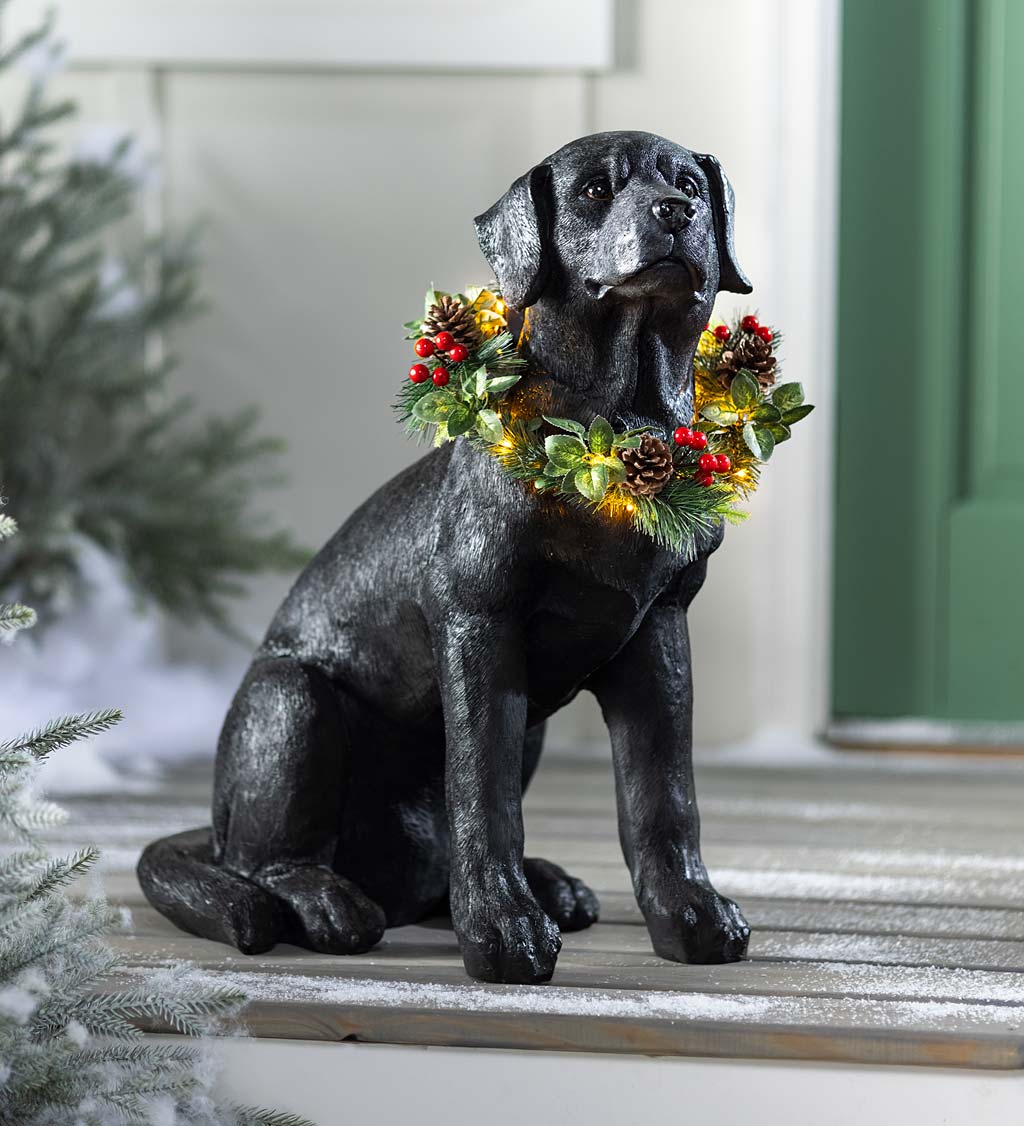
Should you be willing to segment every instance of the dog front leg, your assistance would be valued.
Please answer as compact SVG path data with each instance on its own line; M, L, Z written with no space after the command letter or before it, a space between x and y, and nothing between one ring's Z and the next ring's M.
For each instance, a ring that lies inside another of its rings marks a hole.
M446 735L446 794L451 846L450 900L453 924L467 972L477 979L494 982L533 983L550 980L561 943L557 925L543 912L529 888L523 870L524 837L521 805L523 757L527 710L525 658L520 630L510 623L484 614L457 613L448 617L437 646Z
M700 854L699 823L692 769L692 684L689 643L685 610L676 604L655 605L626 647L594 677L591 687L598 699L610 731L615 772L620 838L639 906L645 917L656 954L676 961L701 964L734 961L744 955L750 932L736 904L714 891Z

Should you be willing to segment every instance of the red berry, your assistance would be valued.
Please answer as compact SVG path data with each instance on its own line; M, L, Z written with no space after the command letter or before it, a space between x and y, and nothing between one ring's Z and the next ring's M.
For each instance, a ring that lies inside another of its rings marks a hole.
M434 369L431 377L435 385L442 387L448 384L450 376L448 369L440 366Z
M698 484L705 487L712 485L714 482L713 476L709 473L698 473L696 479Z
M724 341L728 339L730 335L730 330L725 324L720 324L714 330L714 334L717 339Z
M418 363L411 366L409 370L409 379L415 383L421 383L426 381L430 376L430 372L427 366L421 363Z
M746 331L755 332L759 327L759 322L756 316L750 315L742 317L741 324L741 328Z
M761 326L756 329L756 335L766 342L771 342L773 338L773 334L771 330L765 326Z
M714 472L717 467L717 458L715 454L705 453L699 456L698 463L699 469L705 473Z
M682 446L688 446L692 440L693 434L692 430L687 427L679 427L674 432L673 437L676 444Z
M416 354L422 358L428 358L433 355L435 348L435 344L429 339L424 337L417 340L414 345L414 350Z
M456 363L465 361L468 357L469 353L467 348L461 344L456 344L448 350L448 354L451 360Z
M701 431L694 431L690 443L691 448L698 450L706 449L707 445L707 435Z
M728 472L731 468L731 463L728 456L724 454L718 454L715 459L715 472L722 473Z
M434 341L437 350L443 352L448 352L455 344L455 340L452 334L446 331L442 331L435 336Z

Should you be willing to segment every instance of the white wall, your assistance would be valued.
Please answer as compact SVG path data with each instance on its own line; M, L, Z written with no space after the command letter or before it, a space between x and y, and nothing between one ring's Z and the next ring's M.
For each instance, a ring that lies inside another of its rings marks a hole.
M391 420L389 404L410 359L399 325L417 308L427 281L454 288L488 277L470 223L521 172L573 136L609 128L646 129L720 156L737 192L739 256L756 286L754 301L766 318L785 326L787 378L801 379L820 408L772 464L748 525L731 531L693 612L699 738L731 741L771 727L809 734L824 718L831 434L836 0L621 0L615 10L615 62L606 72L593 70L594 40L574 64L570 41L560 61L519 57L514 71L458 61L424 69L396 38L406 65L230 59L142 58L123 51L114 63L74 62L58 86L82 99L86 125L130 126L162 157L162 175L148 202L150 224L206 218L204 282L211 313L174 343L184 360L180 381L207 408L229 408L254 399L264 406L269 428L288 439L291 485L265 505L313 546L323 541L369 491L418 455ZM276 579L258 583L243 615L258 633L287 585ZM601 732L594 707L580 705L558 728L563 740ZM440 4L455 43L464 42L457 20L487 18L485 5ZM141 30L168 6L148 0L131 9ZM277 18L304 8L263 1L259 10ZM221 21L231 5L219 0L206 9ZM534 3L522 10L533 21L544 8ZM602 4L587 4L585 19L596 19ZM32 0L14 0L15 11L28 11ZM203 7L184 5L201 22ZM108 0L94 14L119 7Z

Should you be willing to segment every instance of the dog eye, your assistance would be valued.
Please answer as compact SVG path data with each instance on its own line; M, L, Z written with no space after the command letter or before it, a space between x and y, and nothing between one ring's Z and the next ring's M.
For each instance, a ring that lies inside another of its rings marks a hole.
M587 184L583 193L588 199L600 201L605 201L611 199L613 194L608 180L604 178L599 178Z
M684 176L678 181L677 186L684 196L688 199L696 199L699 195L699 190L696 184L690 177Z

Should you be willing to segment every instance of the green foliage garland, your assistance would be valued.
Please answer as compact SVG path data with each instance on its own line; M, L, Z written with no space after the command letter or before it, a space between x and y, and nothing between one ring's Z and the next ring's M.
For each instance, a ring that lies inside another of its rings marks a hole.
M702 335L695 365L695 420L673 432L672 472L664 486L647 496L630 487L623 451L639 449L646 434L668 441L669 437L655 427L627 428L617 432L608 420L596 416L587 427L573 419L525 416L513 393L526 368L507 326L507 308L496 290L478 288L452 296L432 288L426 295L424 318L406 323L409 339L416 339L423 364L414 365L396 403L397 412L411 434L432 434L437 445L461 436L497 460L509 476L527 482L538 492L613 519L622 519L660 545L692 559L721 520L737 521L746 517L734 504L756 488L761 466L770 458L776 444L789 438L790 427L814 408L804 403L800 384L775 384L779 335L749 314L729 325L709 326ZM425 320L440 296L451 296L473 313L483 341L459 360L438 353L432 340L422 336Z

